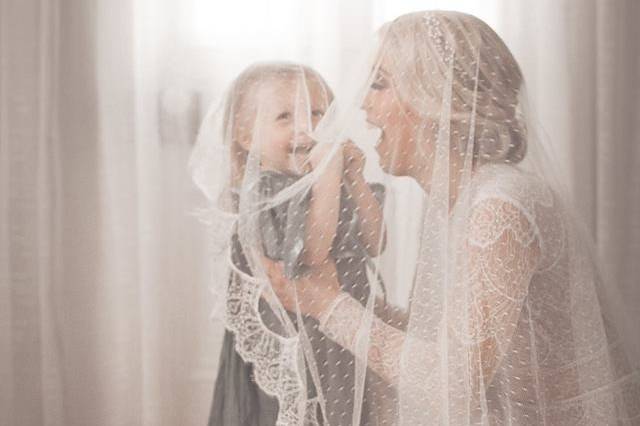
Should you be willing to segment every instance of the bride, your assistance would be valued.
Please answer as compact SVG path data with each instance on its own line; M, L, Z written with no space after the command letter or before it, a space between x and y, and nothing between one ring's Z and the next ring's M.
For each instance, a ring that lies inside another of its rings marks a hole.
M528 123L525 109L523 76L509 49L488 25L471 15L441 11L411 13L380 28L377 48L363 86L349 107L326 115L315 137L340 143L341 128L356 116L354 110L363 109L370 125L381 130L376 149L381 167L389 176L405 176L415 180L425 194L425 203L414 203L420 227L402 242L409 246L413 237L418 253L408 308L401 312L390 309L382 295L372 292L367 302L358 301L340 288L334 263L328 261L296 279L286 278L280 263L262 256L253 275L264 277L263 297L276 294L275 306L317 319L320 332L354 355L357 379L352 393L357 400L374 400L368 405L356 404L342 424L360 424L363 406L375 407L378 424L424 425L508 424L587 425L640 424L640 385L633 333L626 332L613 287L600 279L588 241L577 222L543 146ZM393 277L383 272L389 258L402 261L404 250L392 245L393 235L389 227L387 248L371 269L385 277L387 292L394 287ZM300 350L298 364L313 370L313 352ZM378 388L366 384L364 378L369 370L383 379ZM327 391L319 397L320 404L332 395ZM364 156L354 158L362 171ZM297 405L304 411L304 394Z

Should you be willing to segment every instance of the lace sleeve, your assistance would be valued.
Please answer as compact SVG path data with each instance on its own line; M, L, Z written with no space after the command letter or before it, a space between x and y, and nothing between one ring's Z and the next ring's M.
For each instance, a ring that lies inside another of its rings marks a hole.
M530 214L516 204L496 198L484 200L474 208L469 222L468 235L465 248L468 254L468 263L464 267L464 276L454 288L452 297L454 305L465 306L460 300L470 300L469 306L449 320L449 330L457 339L461 348L466 348L472 362L482 369L484 383L489 383L496 368L507 351L518 323L518 319L527 294L532 277L541 258L541 243L538 230ZM479 387L480 374L474 374L474 389Z
M419 340L373 316L369 336L368 366L391 383L397 383L401 370L414 371L436 372L443 361L441 356L446 352L448 357L463 355L466 359L471 360L471 376L475 378L474 389L478 389L481 376L477 370L481 368L483 380L490 380L492 374L506 350L517 325L517 320L533 274L540 256L540 246L537 232L528 215L515 205L498 199L482 201L472 212L468 234L464 248L467 252L466 273L453 287L450 306L457 308L447 317L449 348L443 352L432 343ZM320 320L321 330L329 337L353 353L360 332L365 329L366 309L346 294L341 294ZM425 381L438 378L416 377L416 386L425 387ZM422 364L431 362L433 367L422 365L413 370L410 365L418 360ZM408 351L413 355L402 357L403 351ZM455 303L457 299L471 301L466 303Z
M354 353L360 331L364 329L363 321L366 317L366 309L347 293L341 293L334 302L320 319L320 330L326 335L337 343ZM398 361L405 338L405 333L387 324L375 315L372 320L368 356L368 365L382 377L391 382L395 382L399 373L399 366Z

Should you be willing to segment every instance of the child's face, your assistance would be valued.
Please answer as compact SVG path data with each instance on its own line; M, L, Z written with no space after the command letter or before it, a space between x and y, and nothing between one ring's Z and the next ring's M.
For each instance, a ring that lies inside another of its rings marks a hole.
M254 103L255 119L249 139L246 149L254 148L252 144L260 143L260 158L262 170L269 170L298 175L306 173L311 169L306 162L310 150L316 143L308 136L323 116L328 106L328 98L326 90L322 83L313 78L307 78L305 82L297 78L290 78L266 82L257 89L249 101Z

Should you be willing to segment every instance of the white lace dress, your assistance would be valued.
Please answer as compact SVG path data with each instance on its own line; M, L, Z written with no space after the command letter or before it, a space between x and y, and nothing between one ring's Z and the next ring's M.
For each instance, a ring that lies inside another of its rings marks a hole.
M363 306L345 294L341 294L321 318L321 330L345 348L354 351L358 339L366 334L369 341L367 365L387 380L390 386L401 389L401 399L425 394L421 424L519 424L576 425L639 424L638 400L639 390L637 375L629 371L603 318L595 290L595 276L587 255L575 256L582 249L568 237L566 217L556 197L543 183L514 167L503 165L482 166L472 179L465 218L455 208L449 224L464 223L457 244L458 253L464 253L465 261L451 262L465 274L449 272L457 278L448 291L448 310L431 342L420 339L375 317L369 322ZM443 382L451 389L442 393ZM361 332L369 323L370 333Z

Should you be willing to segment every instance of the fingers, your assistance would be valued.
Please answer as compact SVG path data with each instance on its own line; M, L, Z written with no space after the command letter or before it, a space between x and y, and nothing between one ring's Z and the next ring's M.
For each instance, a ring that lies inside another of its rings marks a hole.
M342 146L337 146L333 144L327 143L319 143L312 149L309 155L311 160L313 160L318 163L323 160L326 156L330 155L335 156L342 152Z
M346 140L344 143L344 145L345 149L350 150L359 150L359 149L356 144L352 141L350 140Z
M348 177L353 177L363 172L366 159L364 153L356 144L349 140L344 143L344 157L345 169Z
M345 149L351 152L357 152L357 153L361 152L361 150L359 146L357 144L350 140L346 140L343 145Z
M364 154L361 148L353 142L349 140L347 140L343 145L343 151L347 159L357 159L364 156Z
M278 283L282 281L284 277L284 268L281 262L277 262L270 259L263 255L261 255L261 261L268 277L270 281L274 282L278 282Z

